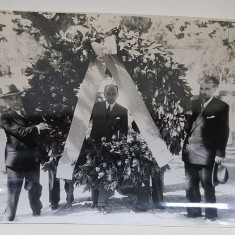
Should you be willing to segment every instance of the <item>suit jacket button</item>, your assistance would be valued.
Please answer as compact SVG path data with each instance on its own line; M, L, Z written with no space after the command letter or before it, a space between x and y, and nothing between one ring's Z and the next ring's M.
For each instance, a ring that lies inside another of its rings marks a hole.
M200 144L201 147L205 146L203 145L205 144Z

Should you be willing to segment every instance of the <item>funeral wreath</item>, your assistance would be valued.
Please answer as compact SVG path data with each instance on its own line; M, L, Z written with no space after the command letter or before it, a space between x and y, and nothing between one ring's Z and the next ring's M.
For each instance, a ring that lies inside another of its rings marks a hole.
M185 114L189 108L189 101L191 97L190 89L184 78L187 68L182 64L175 62L173 58L173 53L162 45L156 42L156 39L148 34L148 28L140 30L128 22L123 21L119 26L107 30L103 29L97 29L93 26L85 23L88 18L83 17L81 22L77 22L78 29L73 34L57 35L50 44L46 46L43 55L36 60L27 68L26 75L30 76L30 87L25 96L25 100L28 104L32 115L40 116L52 127L49 134L50 140L44 143L55 164L61 156L71 123L77 100L77 94L85 76L89 63L97 58L91 46L91 42L103 43L106 37L111 35L115 36L117 47L117 55L131 77L142 97L169 150L174 154L178 154L181 149L181 142L184 137ZM86 162L75 169L74 176L77 180L77 184L87 185L86 189L103 182L107 182L106 187L114 189L119 185L124 185L128 182L136 184L159 168L147 146L142 139L129 133L129 139L125 144L125 141L114 141L107 143L104 139L100 148L96 149L96 154L92 151L86 157ZM141 17L137 17L139 26L141 26ZM80 25L85 29L85 33L79 30ZM106 75L113 76L107 68Z

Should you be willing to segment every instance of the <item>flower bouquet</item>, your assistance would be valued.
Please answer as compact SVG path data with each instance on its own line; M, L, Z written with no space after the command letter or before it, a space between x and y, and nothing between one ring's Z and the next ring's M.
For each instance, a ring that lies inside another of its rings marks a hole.
M74 172L74 179L76 186L85 185L84 191L89 190L92 188L97 188L102 185L107 190L116 190L122 194L135 194L137 191L138 185L142 185L143 182L149 181L151 176L158 174L160 174L160 169L150 150L140 134L134 133L130 133L128 138L123 137L120 141L114 135L111 142L107 142L105 137L101 138L101 143L98 144L94 141L90 139L85 140L85 143L81 155Z

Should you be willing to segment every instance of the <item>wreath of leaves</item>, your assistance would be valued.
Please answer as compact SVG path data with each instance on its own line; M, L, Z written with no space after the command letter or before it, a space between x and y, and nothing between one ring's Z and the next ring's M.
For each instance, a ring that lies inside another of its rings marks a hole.
M57 156L61 155L63 151L63 147L67 137L77 99L76 95L85 76L90 61L94 61L97 58L91 46L91 42L103 43L105 36L115 35L118 48L118 57L125 66L142 96L145 103L154 121L158 127L168 147L173 154L178 154L181 149L181 141L184 137L184 114L188 109L189 102L191 97L190 89L183 78L187 69L181 64L174 62L172 52L168 51L161 45L156 43L154 38L149 38L147 33L142 35L121 25L119 28L115 28L106 32L98 32L93 26L89 26L85 35L78 31L74 35L57 36L52 44L45 48L43 55L35 61L32 61L32 66L26 69L26 75L31 76L29 83L30 87L25 96L25 100L32 116L36 116L43 120L51 126L52 130L49 134L50 140L45 143L46 147L51 150L53 156Z

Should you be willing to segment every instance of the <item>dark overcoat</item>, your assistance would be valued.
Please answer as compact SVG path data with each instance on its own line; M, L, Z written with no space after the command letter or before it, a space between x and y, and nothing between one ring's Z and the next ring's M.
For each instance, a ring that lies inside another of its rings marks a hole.
M23 170L21 171L29 170L33 170L39 167L39 162L37 158L40 153L39 152L37 138L39 135L37 128L27 116L22 116L13 110L9 109L1 115L1 126L4 130L6 134L7 140L5 150L5 157L6 167L16 170Z

